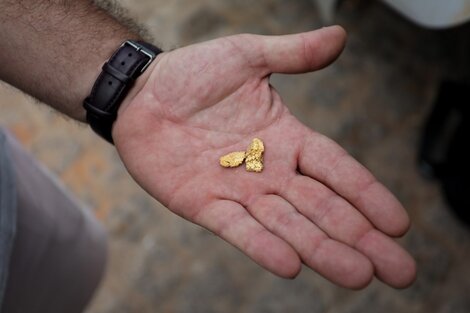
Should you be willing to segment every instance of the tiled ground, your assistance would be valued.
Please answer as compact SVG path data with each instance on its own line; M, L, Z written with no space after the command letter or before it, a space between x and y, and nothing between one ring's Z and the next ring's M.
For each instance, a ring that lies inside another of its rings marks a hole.
M376 282L363 291L353 292L336 287L307 269L294 281L281 280L262 270L233 248L205 231L174 216L139 189L126 173L113 149L96 137L86 128L64 119L44 106L35 104L10 88L3 86L0 90L0 123L13 131L25 146L56 173L84 201L90 206L109 231L111 256L107 275L88 313L161 312L189 313L205 312L320 312L341 313L364 312L418 312L459 313L470 312L470 232L459 224L449 212L440 195L438 186L421 178L415 169L415 154L421 125L431 105L439 80L443 77L459 77L466 74L459 62L466 57L459 43L470 28L440 32L420 29L406 21L384 6L375 2L350 0L343 3L336 14L336 22L344 26L349 34L348 44L341 58L333 65L319 73L297 76L276 76L272 80L290 108L303 122L337 140L362 162L402 200L413 220L412 230L402 241L417 259L419 272L417 282L408 290L396 291ZM310 0L284 1L280 0L236 1L204 0L121 0L131 13L148 26L155 37L167 49L218 36L242 32L277 34L296 32L321 27L319 17Z

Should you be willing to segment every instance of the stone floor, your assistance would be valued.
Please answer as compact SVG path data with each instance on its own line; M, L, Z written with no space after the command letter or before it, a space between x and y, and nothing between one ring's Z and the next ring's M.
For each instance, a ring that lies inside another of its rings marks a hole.
M345 27L349 34L348 44L342 56L330 67L317 73L295 76L274 76L273 82L294 114L307 125L335 139L363 163L398 196L408 210L413 222L412 230L401 241L417 259L419 272L417 282L409 289L397 291L375 281L365 290L353 292L336 287L306 268L297 279L291 281L280 279L264 271L239 252L206 231L174 216L140 190L125 171L114 149L96 137L85 127L69 121L6 86L0 86L0 124L8 127L31 152L61 178L74 193L91 207L110 233L110 261L106 277L87 313L168 312L182 313L215 312L326 312L333 313L374 312L416 312L457 313L470 312L470 232L451 215L439 192L439 186L420 177L415 167L415 157L421 126L430 109L440 78L465 76L462 40L470 28L441 31L423 30L408 22L382 4L371 1L348 0L338 8L335 22ZM309 30L322 26L318 13L310 0L285 1L281 0L233 1L207 0L122 0L123 5L149 29L165 49L172 48L215 37L242 32L265 34L280 34Z

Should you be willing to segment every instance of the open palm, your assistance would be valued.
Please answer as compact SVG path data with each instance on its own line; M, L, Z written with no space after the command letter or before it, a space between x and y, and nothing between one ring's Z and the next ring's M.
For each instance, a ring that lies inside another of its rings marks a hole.
M276 92L269 83L269 75L274 72L295 73L317 70L332 62L342 50L345 39L344 31L336 26L308 33L276 37L237 35L186 47L162 54L153 65L140 90L122 106L112 133L119 153L130 173L141 186L173 212L208 229L237 247L263 267L282 277L295 277L303 263L333 282L349 288L360 288L368 284L374 275L393 287L405 287L413 281L415 274L414 260L390 238L402 235L408 228L408 217L399 202L363 167L334 142L304 126L291 115ZM254 137L263 139L265 146L263 173L246 172L243 166L229 169L219 166L219 157L233 151L244 151Z

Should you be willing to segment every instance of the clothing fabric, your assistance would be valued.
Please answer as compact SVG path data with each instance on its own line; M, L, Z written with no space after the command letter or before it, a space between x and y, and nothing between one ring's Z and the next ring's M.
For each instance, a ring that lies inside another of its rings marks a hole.
M10 151L7 142L7 138L4 131L0 128L0 309L2 306L2 301L7 279L10 257L16 230L16 192L12 167L10 157Z
M2 213L9 212L9 220L1 223L0 240L5 242L0 249L10 246L10 253L2 251L0 263L3 267L0 276L6 278L3 293L3 304L1 308L2 313L26 312L31 313L78 313L83 311L90 300L104 272L106 260L106 236L104 230L88 210L83 208L58 181L54 176L23 150L10 134L3 131L0 138L3 138L3 151L9 151L9 164L2 170L1 181L7 181L3 175L10 166L9 172L14 176L14 184L1 190L0 204L9 201L9 206L0 206ZM12 223L4 230L2 225ZM12 191L16 200L11 199ZM0 152L4 157L5 153Z

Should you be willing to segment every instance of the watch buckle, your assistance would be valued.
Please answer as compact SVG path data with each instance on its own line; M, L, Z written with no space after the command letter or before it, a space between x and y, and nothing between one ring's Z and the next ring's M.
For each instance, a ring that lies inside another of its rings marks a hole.
M128 45L132 47L138 52L140 52L147 56L149 59L147 62L140 71L142 74L146 69L153 61L156 57L156 54L152 51L141 45L133 41L129 40L126 40L121 46L121 47L127 44Z

